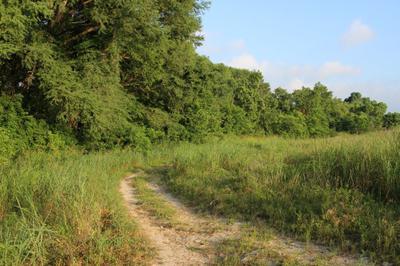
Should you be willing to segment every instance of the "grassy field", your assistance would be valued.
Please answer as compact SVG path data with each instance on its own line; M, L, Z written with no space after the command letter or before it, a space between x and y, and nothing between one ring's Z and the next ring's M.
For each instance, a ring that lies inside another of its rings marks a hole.
M122 204L118 189L119 182L127 170L131 170L132 153L120 151L105 153L97 153L86 155L76 151L66 151L59 154L49 154L37 152L27 153L0 170L1 181L0 186L0 265L128 265L145 263L152 255L152 251L144 241L137 228L128 215Z
M145 264L152 258L154 253L124 209L118 190L118 184L127 171L142 168L151 174L156 172L169 190L181 199L201 211L256 224L260 235L252 231L250 240L264 237L262 232L271 228L301 240L324 244L342 251L367 255L377 261L389 261L400 265L400 130L354 136L344 135L326 139L293 140L280 138L232 137L211 140L203 144L158 145L146 152L117 151L86 154L75 150L49 153L32 152L22 155L7 165L0 166L0 265L55 264L101 264L105 265L128 264ZM147 188L145 179L137 178L134 182L139 198L149 205L143 206L156 216L173 223L174 213L164 206L153 192ZM230 258L220 264L230 264L253 247L232 242L221 246L225 251L229 250Z
M327 139L292 140L280 138L235 137L201 144L183 144L171 147L166 146L155 149L147 154L141 163L154 170L156 166L162 165L163 181L170 190L183 200L202 211L264 224L301 240L318 242L334 247L341 251L363 253L378 261L388 261L400 263L400 206L400 131L386 131L357 136L345 135Z

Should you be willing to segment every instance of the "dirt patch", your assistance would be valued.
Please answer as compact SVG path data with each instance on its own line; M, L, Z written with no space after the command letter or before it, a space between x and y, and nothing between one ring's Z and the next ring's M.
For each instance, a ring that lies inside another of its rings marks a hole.
M140 203L135 196L135 190L131 185L131 179L139 174L134 174L124 178L120 185L120 190L130 214L135 220L145 235L150 241L152 245L156 248L158 255L152 265L202 265L209 264L212 260L214 255L212 251L213 247L216 243L225 239L233 237L238 231L238 227L225 225L214 219L207 219L199 217L194 214L169 195L165 194L161 188L154 184L151 184L151 188L160 193L160 197L164 197L176 210L177 218L181 224L175 228L170 228L160 225L155 218L150 216L149 213L141 208Z

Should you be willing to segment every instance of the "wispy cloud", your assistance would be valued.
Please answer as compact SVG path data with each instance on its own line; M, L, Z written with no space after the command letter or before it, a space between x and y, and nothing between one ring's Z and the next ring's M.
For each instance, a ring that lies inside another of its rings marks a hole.
M271 85L272 89L282 87L290 91L307 87L312 87L315 83L319 81L328 86L329 90L333 91L336 97L344 98L349 96L351 92L357 91L368 97L387 103L389 107L388 111L399 111L400 94L400 90L397 85L399 81L393 80L389 82L384 82L381 80L370 80L362 82L357 78L361 73L361 69L344 64L338 61L332 61L324 63L320 65L292 65L275 63L264 60L257 60L254 56L249 53L245 53L234 58L225 64L235 67L244 69L255 70L262 72L265 78Z
M232 40L228 42L224 41L220 33L216 32L210 32L200 31L197 35L204 37L205 41L202 46L198 47L197 51L201 54L209 56L223 54L231 54L231 55L243 53L246 48L244 40L238 39Z
M329 79L348 76L355 76L361 73L361 69L348 65L344 64L338 61L332 61L326 62L320 65L295 65L275 63L265 60L257 60L254 56L249 53L244 53L225 63L233 67L245 69L261 71L266 79L266 80L270 81L272 86L281 86L291 90L300 88L303 86L311 86L318 81L325 81Z
M302 89L300 88L305 87L307 86L304 81L298 78L296 78L292 80L288 83L288 87L292 89L293 90Z
M270 83L272 89L282 87L290 91L303 87L312 87L315 83L319 81L328 86L329 90L333 91L334 95L341 98L348 97L351 92L358 91L364 95L387 103L390 111L400 111L400 89L399 87L400 81L397 76L390 78L379 78L373 73L368 65L362 66L362 68L349 58L343 57L338 58L337 53L332 57L324 61L311 61L313 57L310 57L310 63L282 62L270 59L273 57L268 57L268 53L274 53L273 49L269 51L267 45L264 50L265 56L256 55L249 50L244 40L245 35L234 39L228 39L222 32L203 32L206 38L205 47L198 48L199 53L209 56L216 62L223 63L234 67L260 71L264 76L265 80ZM374 29L367 23L358 19L351 22L341 36L333 36L333 38L338 38L338 43L347 48L353 48L371 41L375 39L377 34ZM330 56L325 51L323 57ZM293 56L291 60L297 60Z
M227 62L228 65L234 67L243 69L254 70L262 71L265 70L267 62L258 61L254 56L248 53L245 53L235 57L229 62Z
M361 73L361 69L357 68L343 64L338 61L335 61L331 62L327 62L322 65L319 70L320 73L319 73L322 78L325 78L333 76L348 75L357 75Z
M365 24L360 20L354 20L349 27L342 37L342 44L346 47L353 47L367 42L371 40L375 37L375 33L374 32L369 26Z

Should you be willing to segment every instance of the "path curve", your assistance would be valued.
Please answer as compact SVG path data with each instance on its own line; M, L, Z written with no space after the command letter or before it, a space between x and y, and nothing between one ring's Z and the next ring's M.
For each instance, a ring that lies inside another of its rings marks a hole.
M131 179L143 173L138 173L125 177L120 184L120 190L129 213L142 230L145 235L150 241L152 245L156 248L158 255L152 265L206 265L212 262L213 256L212 254L213 246L218 242L231 237L238 231L235 226L229 226L229 229L225 228L223 224L213 219L209 219L198 217L173 198L166 193L156 184L150 184L151 188L168 201L176 210L179 221L184 225L188 225L187 229L170 228L161 226L148 213L140 207L140 203L135 196L135 190L131 184Z

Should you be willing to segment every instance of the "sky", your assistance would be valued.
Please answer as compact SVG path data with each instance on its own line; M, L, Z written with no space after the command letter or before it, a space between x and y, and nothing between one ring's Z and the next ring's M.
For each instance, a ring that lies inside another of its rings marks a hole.
M272 88L282 87L290 91L306 86L310 87L319 81L326 85L337 97L346 98L354 91L361 92L363 96L388 103L388 111L400 111L400 0L342 0L328 1L306 0L246 0L213 0L209 8L202 17L203 28L200 34L204 36L203 46L198 48L199 53L208 57L215 63L222 63L235 67L262 71L265 81L269 82Z

